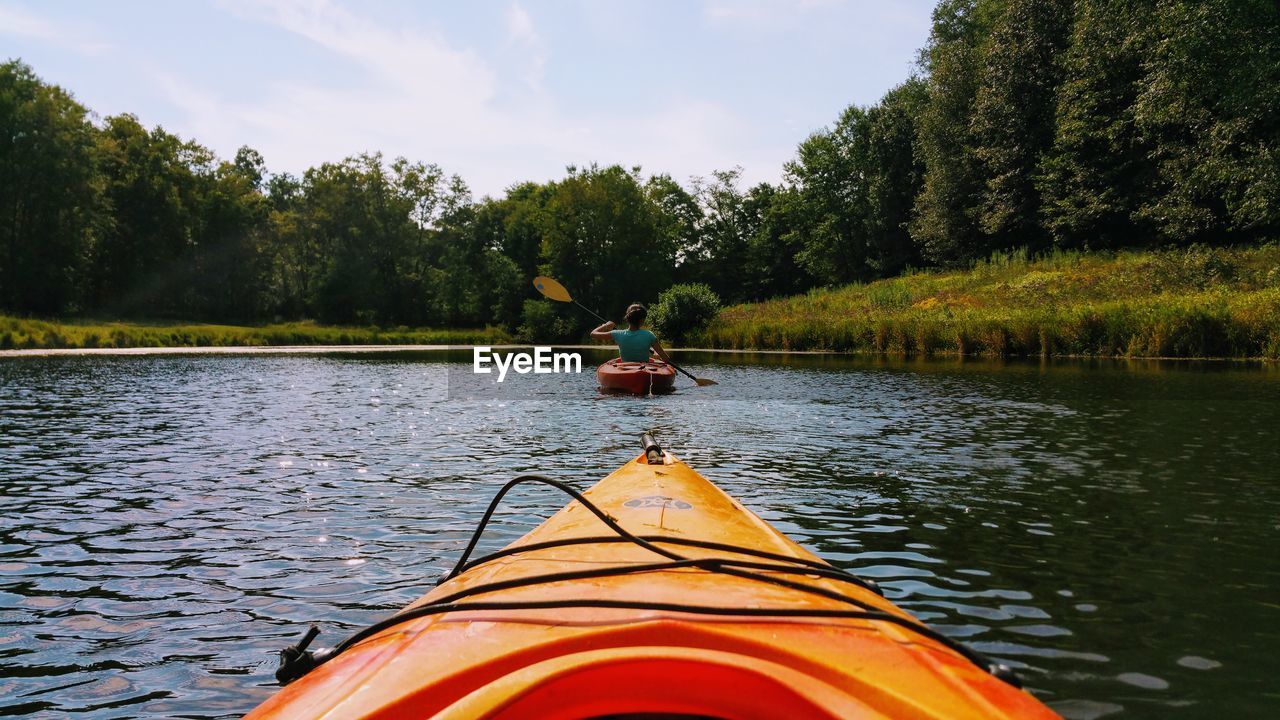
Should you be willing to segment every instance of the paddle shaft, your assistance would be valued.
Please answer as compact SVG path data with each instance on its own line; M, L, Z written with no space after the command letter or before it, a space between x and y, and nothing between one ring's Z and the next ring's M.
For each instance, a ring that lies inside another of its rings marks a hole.
M603 317L601 315L580 303L576 299L571 301L587 312L603 322L611 322Z
M677 365L675 363L668 360L668 364L681 373L693 380L697 383L699 379Z

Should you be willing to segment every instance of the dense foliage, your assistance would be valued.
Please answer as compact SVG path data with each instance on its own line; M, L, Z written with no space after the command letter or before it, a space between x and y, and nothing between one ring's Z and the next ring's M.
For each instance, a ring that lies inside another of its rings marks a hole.
M995 253L1263 243L1280 236L1280 5L1270 0L941 0L915 74L871 107L848 107L833 124L802 141L781 182L742 188L737 168L688 182L616 166L569 168L562 180L512 185L502 197L474 199L463 181L434 165L367 154L310 168L300 177L270 171L259 153L245 146L231 160L127 114L100 119L17 60L0 65L0 310L43 316L115 316L261 322L307 319L357 325L501 326L529 339L580 336L590 323L567 307L537 300L528 281L538 273L556 276L584 302L613 317L632 301L651 302L673 283L702 283L728 302L750 301L898 275L909 267L968 266Z
M708 285L698 283L674 285L661 293L658 300L651 308L650 320L656 331L672 342L684 342L692 333L703 329L715 319L721 308L720 300Z

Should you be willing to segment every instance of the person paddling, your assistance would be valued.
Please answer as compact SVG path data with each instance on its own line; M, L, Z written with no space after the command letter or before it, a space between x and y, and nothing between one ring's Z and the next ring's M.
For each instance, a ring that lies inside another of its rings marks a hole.
M673 364L654 333L641 327L648 314L645 306L639 303L633 303L627 309L624 316L629 327L625 330L618 330L614 322L608 321L591 331L591 339L604 342L613 341L618 345L621 360L625 362L649 362L651 351L664 362Z

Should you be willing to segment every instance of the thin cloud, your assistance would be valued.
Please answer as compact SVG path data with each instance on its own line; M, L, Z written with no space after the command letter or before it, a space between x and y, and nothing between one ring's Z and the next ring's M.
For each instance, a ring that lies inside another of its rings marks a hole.
M62 80L96 92L101 108L162 118L167 129L208 146L225 159L247 144L262 152L271 170L298 173L322 163L373 150L433 163L464 177L477 194L497 194L517 182L561 178L566 166L592 163L642 166L646 173L668 173L680 180L742 165L744 183L778 179L800 138L832 119L842 102L874 100L849 93L848 76L827 83L838 96L816 111L808 95L797 94L776 103L738 96L733 64L711 66L748 49L735 31L705 39L715 55L690 57L687 73L657 77L645 62L609 66L623 75L595 92L592 55L622 39L647 45L662 18L653 7L591 3L565 17L564 12L518 0L467 12L473 27L446 33L428 11L398 12L392 17L331 0L218 0L214 7L230 22L215 23L218 43L248 38L308 54L308 63L275 62L269 51L262 57L270 72L207 73L206 61L150 39L168 31L160 24L137 41L135 20L106 13L96 19L103 37L118 41L105 80L85 71ZM66 46L66 24L43 5L16 11L0 0L0 33L21 34L35 45ZM744 3L783 15L809 12L805 34L820 33L833 24L814 6ZM880 30L904 27L887 10L870 7L856 14ZM704 47L695 21L669 39L687 49ZM692 7L692 17L739 7L715 2ZM817 36L805 41L808 46L847 47ZM915 9L920 16L909 27L927 29L928 11ZM126 108L112 105L126 97Z
M777 27L795 21L798 15L812 11L837 8L845 4L842 0L793 0L789 2L781 0L707 0L704 5L703 15L710 20L723 23L738 23L764 29Z
M483 102L491 96L494 82L492 73L475 53L452 48L440 34L419 28L387 28L376 24L326 0L224 0L221 5L244 18L274 25L312 41L331 51L355 61L373 74L400 89L422 94L445 94L451 99L474 103Z
M512 45L523 50L528 62L524 76L527 87L536 92L542 92L547 55L545 44L535 27L532 18L519 2L513 2L508 7L505 18L509 40Z
M78 24L55 24L41 17L29 13L16 7L0 5L0 34L27 38L87 55L98 55L112 48L90 29Z
M271 0L263 3L237 0L221 3L238 16L293 32L359 64L368 74L369 83L356 87L287 84L279 87L265 104L232 109L234 117L218 135L267 139L267 160L297 171L323 159L334 160L351 153L383 149L391 153L441 164L447 171L460 173L479 193L493 194L526 179L545 180L560 175L566 165L594 162L644 166L647 171L688 175L709 173L735 153L722 140L743 135L742 122L721 105L678 97L647 112L627 116L606 112L568 118L541 89L547 51L530 15L517 1L508 7L505 18L508 42L522 52L501 69L471 50L455 47L438 33L426 28L385 28L325 1ZM539 92L503 96L504 76L520 77L521 85ZM205 98L198 95L192 109L205 109Z

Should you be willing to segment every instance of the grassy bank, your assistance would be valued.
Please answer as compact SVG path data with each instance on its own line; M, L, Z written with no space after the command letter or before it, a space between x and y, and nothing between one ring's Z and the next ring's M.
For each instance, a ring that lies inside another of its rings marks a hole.
M48 321L0 316L0 349L176 347L229 346L432 344L438 345L506 342L508 338L501 330L491 328L477 330L457 329L427 329L323 326L310 322L281 323L262 326L248 326L80 321Z
M1033 260L1024 254L996 256L966 271L911 273L902 277L765 302L727 307L704 333L690 341L718 348L858 351L906 354L1070 355L1146 357L1221 357L1280 358L1280 245L1248 249L1207 249L1109 254L1057 253Z

